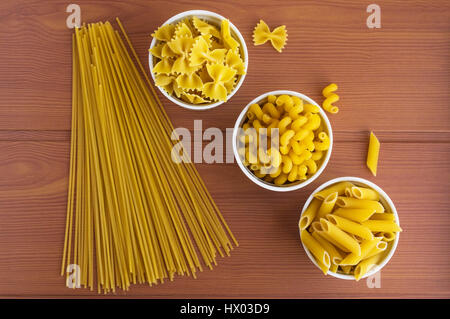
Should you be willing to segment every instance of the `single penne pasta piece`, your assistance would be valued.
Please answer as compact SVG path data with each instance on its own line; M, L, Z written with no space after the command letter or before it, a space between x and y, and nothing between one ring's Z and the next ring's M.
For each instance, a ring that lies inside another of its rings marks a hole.
M346 208L338 208L333 212L333 216L334 215L346 218L360 223L369 219L375 213L375 209L366 209L362 208L358 209Z
M352 183L348 182L340 182L324 189L314 194L314 198L315 197L321 200L322 200L330 194L336 192L340 195L344 195L345 191L345 188L350 187L350 188L354 186ZM320 153L322 156L322 152L318 151L320 152L315 151L314 153Z
M383 238L383 240L387 242L393 241L396 237L396 234L393 232L382 232L377 235L378 236L384 237Z
M311 201L311 202L308 207L302 215L299 222L299 226L300 230L303 230L307 228L313 221L321 204L321 201L315 198Z
M353 253L348 254L341 262L340 264L341 266L345 266L350 265L350 266L358 264L361 260L367 256L373 249L375 247L381 242L382 238L383 237L375 237L374 239L370 240L365 240L361 243L360 248L361 246L361 254L357 255Z
M379 157L380 143L376 136L371 131L369 145L368 149L367 160L366 162L367 166L374 176L376 176L377 172L378 159Z
M336 192L328 195L323 201L320 207L316 216L316 220L319 220L332 212L339 194Z
M372 220L380 220L395 221L395 215L391 213L375 213L369 218Z
M316 232L325 239L337 248L342 251L348 253L351 251L341 245L332 238L323 230L320 222L318 221L312 223L310 229L313 231L311 232Z
M361 224L367 227L373 232L401 232L402 230L399 225L392 221L386 220L368 220L361 223Z
M350 274L352 269L352 266L340 266L340 267L342 270L344 274Z
M361 199L352 198L341 196L339 196L336 202L336 205L343 208L358 208L373 209L378 213L382 213L384 212L384 208L382 204L380 202L376 201Z
M370 200L379 201L380 197L378 193L372 189L354 186L354 187L351 188L352 197L354 197L358 199L363 199Z
M376 255L363 261L356 266L354 274L356 281L358 281L374 267L378 264L381 259L381 255Z
M328 267L318 260L317 259L316 257L315 259L319 267L325 276L326 275L328 274L328 270L329 270L331 266L329 267Z
M350 234L360 245L364 239L356 235L352 234Z
M303 243L313 256L324 265L329 268L331 264L331 259L329 254L328 253L310 233L305 230L304 230L302 231L301 232L301 239Z
M371 231L366 227L360 224L350 220L342 217L329 214L326 217L328 220L342 230L348 233L353 234L363 239L367 239L369 240L373 239L373 235Z
M344 195L347 197L353 197L352 191L350 187L346 187L348 188L345 188Z
M331 262L330 271L335 272L337 271L338 266L342 260L342 255L335 246L328 241L316 232L313 232L312 235L320 244L329 254L331 259Z
M359 243L352 237L324 218L323 217L320 221L323 230L332 238L341 245L349 250L353 253L357 254L358 256L361 255L361 249Z
M371 257L379 254L387 249L388 245L389 244L385 241L380 241L363 259L363 260L366 259L371 258Z

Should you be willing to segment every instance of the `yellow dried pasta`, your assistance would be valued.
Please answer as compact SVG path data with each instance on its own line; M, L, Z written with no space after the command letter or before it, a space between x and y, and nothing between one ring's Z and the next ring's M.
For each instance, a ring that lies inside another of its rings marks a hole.
M261 19L256 26L253 33L253 38L255 46L261 45L265 43L270 40L271 44L278 52L282 52L283 48L284 48L287 41L287 31L285 26L283 25L276 28L271 32L267 24Z
M230 22L226 19L222 20L218 26L194 16L180 21L175 24L168 24L160 27L151 35L157 40L155 45L148 50L152 56L154 65L152 71L155 76L155 84L170 94L187 103L194 104L208 104L218 101L226 101L229 94L233 92L240 77L246 73L246 67L245 62L239 50L240 44L230 31ZM214 73L214 77L210 76L210 72ZM212 65L217 65L211 68Z
M319 114L308 115L303 108L303 100L295 96L284 94L277 96L269 96L259 103L255 103L249 106L243 126L246 134L248 128L252 128L255 136L242 136L246 149L256 148L256 155L253 161L245 159L244 163L256 176L268 183L280 186L303 181L317 173L324 159L323 153L327 151L330 145L330 140L327 133L320 126L322 119ZM267 155L261 148L275 150L280 154L281 166L275 165L275 158L267 159ZM266 180L265 176L259 177L263 173L268 173L274 180ZM261 144L260 139L268 141L265 148ZM319 157L317 152L313 155L314 149L320 149Z
M236 71L230 67L225 66L222 64L212 64L207 66L207 70L209 75L213 81L205 83L203 86L202 91L205 96L213 100L217 100L226 101L227 97L227 89L224 84L231 80L232 80L236 73Z
M358 281L371 269L367 267L369 259L378 263L384 258L383 254L391 247L393 242L402 230L396 221L394 214L385 211L390 211L389 207L385 208L380 200L380 194L368 186L357 186L347 181L333 184L316 193L309 205L301 216L299 224L300 231L307 231L316 239L321 246L313 248L323 254L322 248L331 256L336 256L336 251L340 252L336 267L329 268L331 272L352 275ZM323 272L323 267L319 266Z

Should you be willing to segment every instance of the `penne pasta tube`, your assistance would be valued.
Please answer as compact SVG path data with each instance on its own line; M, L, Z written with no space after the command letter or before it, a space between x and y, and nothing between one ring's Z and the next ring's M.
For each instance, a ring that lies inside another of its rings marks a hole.
M313 238L311 234L308 231L304 230L302 231L301 232L301 239L303 243L315 258L328 268L330 267L331 263L330 255L325 250L319 243L316 239Z
M382 232L381 234L380 232L378 236L382 236L384 241L388 242L392 241L396 238L396 234L393 232Z
M325 239L340 250L344 252L349 252L351 251L341 245L328 235L323 229L320 222L318 221L312 223L310 229L313 231L311 232L315 232Z
M332 212L339 194L335 192L330 194L323 200L323 201L318 211L316 216L316 220L319 220Z
M365 240L361 243L360 248L361 246L361 254L357 255L353 253L348 254L345 258L341 261L340 266L355 265L357 264L369 254L381 241L383 237L376 237L372 240Z
M359 243L353 238L333 224L326 219L322 218L320 221L322 228L327 234L330 237L341 245L349 250L353 253L357 254L358 256L361 255L361 249Z
M353 234L363 239L369 239L369 240L373 239L373 235L371 231L366 227L360 224L342 217L333 215L327 215L326 218L332 223L342 230L348 233Z
M375 136L373 132L370 133L370 138L367 157L367 161L366 162L367 166L374 176L376 176L377 172L378 159L379 157L380 143L376 136Z
M380 255L376 255L363 261L356 266L354 274L356 281L358 281L374 267L381 260L381 256Z
M348 187L346 187L344 193L345 196L348 197L353 197L352 190L352 188Z
M375 213L369 218L372 220L382 220L395 221L395 215L391 213Z
M328 271L331 268L329 267L328 267L318 260L317 259L316 257L315 259L319 267L322 271L324 275L327 275Z
M361 223L361 224L367 227L373 232L401 232L402 230L399 225L392 221L386 220L368 220Z
M318 232L313 232L312 235L319 243L329 254L331 259L330 271L335 272L337 271L338 266L342 260L342 254L337 250L335 246L328 241L317 233Z
M340 267L345 274L350 274L352 269L352 266L342 266Z
M379 201L380 197L378 193L372 189L354 186L354 187L351 188L352 197L354 197L358 199L363 199L370 200Z
M376 201L361 199L351 198L347 197L339 196L336 202L336 205L343 208L357 208L374 209L378 213L382 213L384 212L384 208L382 204L380 202Z
M313 221L321 204L321 201L316 198L314 198L311 202L308 207L302 215L299 222L299 226L300 230L303 230L307 228Z
M352 183L348 182L341 182L326 188L314 194L314 197L319 198L317 199L323 200L329 195L334 192L338 192L338 195L344 195L345 193L345 188L354 186Z
M388 245L388 243L384 241L380 241L366 256L364 259L371 258L371 257L379 254L387 249Z
M347 208L338 208L333 212L333 216L334 215L349 219L360 223L367 220L375 213L375 209L355 208L357 209Z

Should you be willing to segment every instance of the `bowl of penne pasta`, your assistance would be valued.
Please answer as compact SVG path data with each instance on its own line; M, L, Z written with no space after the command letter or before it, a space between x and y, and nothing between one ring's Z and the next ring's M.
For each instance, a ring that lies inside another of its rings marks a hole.
M180 13L172 17L165 22L152 34L153 38L149 50L149 62L150 72L155 84L164 96L174 103L185 108L195 110L205 110L219 106L231 98L238 90L244 81L248 65L248 53L245 41L237 27L224 17L216 13L203 10L192 10Z
M341 177L330 180L319 187L313 192L305 203L299 221L299 229L302 245L308 257L325 275L330 275L337 278L357 281L374 274L380 270L389 262L397 247L401 230L397 210L388 195L377 185L367 180L356 177Z
M331 155L333 140L332 128L327 116L320 106L313 100L305 95L294 91L279 90L265 93L252 100L242 111L237 119L233 132L233 149L236 160L243 173L256 184L264 188L274 191L283 192L297 190L313 182L324 170Z

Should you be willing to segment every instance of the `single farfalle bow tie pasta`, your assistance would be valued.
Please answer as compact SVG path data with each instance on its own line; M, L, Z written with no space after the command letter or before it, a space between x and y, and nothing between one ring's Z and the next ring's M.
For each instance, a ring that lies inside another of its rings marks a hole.
M276 28L271 32L267 24L263 20L259 20L261 21L256 25L253 34L254 45L261 45L265 43L270 40L272 45L278 52L282 52L283 49L287 41L287 31L285 25L280 26Z

